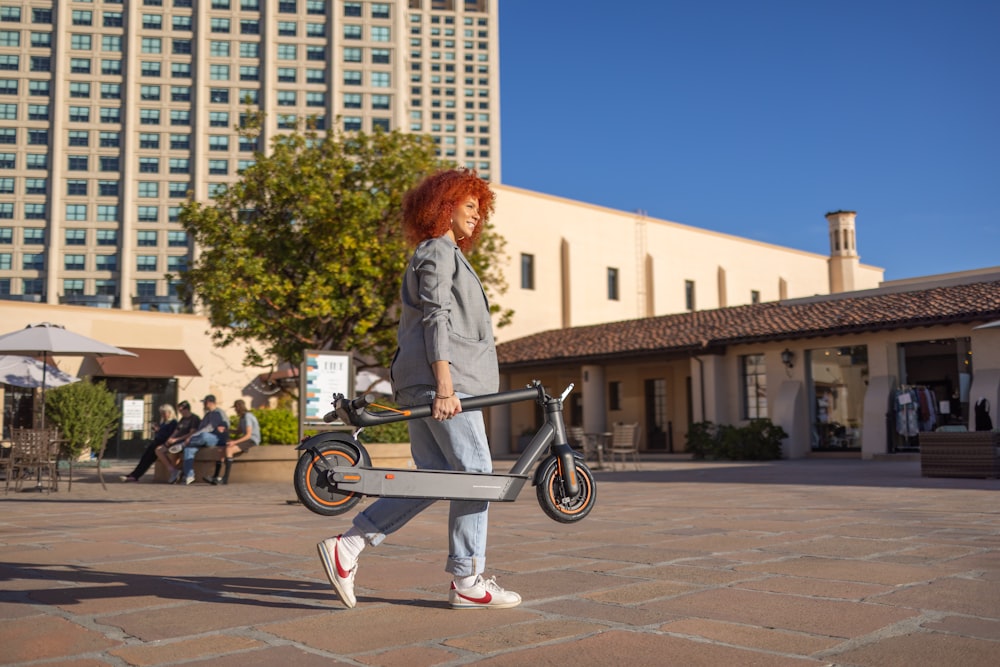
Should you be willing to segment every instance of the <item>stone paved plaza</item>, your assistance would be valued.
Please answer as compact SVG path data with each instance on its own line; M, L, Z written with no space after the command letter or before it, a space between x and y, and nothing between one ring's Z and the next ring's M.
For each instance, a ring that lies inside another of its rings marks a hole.
M578 525L556 524L541 512L529 487L516 503L492 505L488 572L525 599L516 609L457 611L447 608L446 504L438 503L360 560L357 609L343 609L326 581L316 555L315 542L347 528L350 517L322 518L295 504L291 484L232 484L226 487L117 483L126 462L107 472L108 490L102 490L92 469L79 474L70 493L10 493L0 498L0 663L11 665L355 665L412 667L426 665L758 665L770 667L821 665L994 667L1000 663L1000 480L924 479L915 461L809 460L737 464L660 461L642 463L642 471L597 471L598 506Z

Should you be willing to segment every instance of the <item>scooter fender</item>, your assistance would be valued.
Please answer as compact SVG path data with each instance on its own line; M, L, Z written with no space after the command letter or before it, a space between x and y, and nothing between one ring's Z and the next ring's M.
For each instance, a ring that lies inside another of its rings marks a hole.
M372 467L372 462L369 454L362 444L348 433L340 432L327 432L312 436L302 441L296 448L296 450L302 451L319 450L324 444L336 442L339 445L348 447L356 453L357 466Z
M542 483L547 474L548 469L552 466L557 465L556 455L549 455L536 468L532 482L532 486L537 486ZM584 462L584 457L582 453L572 450L572 460Z

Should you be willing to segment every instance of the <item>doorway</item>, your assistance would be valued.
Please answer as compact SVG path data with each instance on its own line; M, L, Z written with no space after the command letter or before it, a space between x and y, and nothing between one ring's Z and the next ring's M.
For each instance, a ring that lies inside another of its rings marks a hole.
M645 402L645 432L647 436L647 449L652 450L673 452L672 425L667 416L667 392L665 379L646 379L644 392Z

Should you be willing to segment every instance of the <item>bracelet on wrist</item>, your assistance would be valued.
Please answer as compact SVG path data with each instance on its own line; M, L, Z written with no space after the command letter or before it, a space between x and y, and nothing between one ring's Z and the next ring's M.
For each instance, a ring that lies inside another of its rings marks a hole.
M435 394L435 400L440 399L445 399L450 398L455 396L455 394L453 393L449 395L443 395L436 393Z

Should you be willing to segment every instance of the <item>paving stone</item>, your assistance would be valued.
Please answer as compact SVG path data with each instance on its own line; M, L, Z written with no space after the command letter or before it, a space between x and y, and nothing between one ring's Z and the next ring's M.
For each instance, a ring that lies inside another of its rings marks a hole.
M192 660L207 656L222 656L229 653L240 652L262 648L266 645L259 641L250 638L238 636L216 634L211 636L204 636L188 640L182 640L171 642L151 642L140 645L128 645L108 651L110 655L117 656L131 665L141 667Z
M1000 646L997 642L932 633L917 633L904 636L890 638L829 656L839 664L848 664L863 667L910 667L914 665L976 667L996 667L1000 658Z
M668 633L688 635L714 641L784 654L811 655L817 652L829 649L839 644L840 640L833 638L745 625L700 619L683 619L663 624L660 629Z
M806 658L794 658L689 640L665 635L645 634L612 630L601 634L567 643L517 650L477 662L482 667L522 667L526 665L572 665L582 667L604 667L611 665L627 664L631 667L661 667L666 664L681 665L688 667L717 667L721 665L739 665L743 667L812 667L828 663Z
M115 646L116 642L97 632L85 628L59 617L33 616L0 620L0 643L4 663L13 663L56 658L103 651Z

